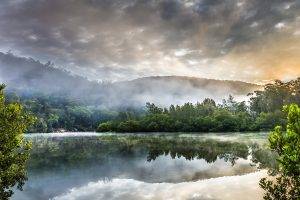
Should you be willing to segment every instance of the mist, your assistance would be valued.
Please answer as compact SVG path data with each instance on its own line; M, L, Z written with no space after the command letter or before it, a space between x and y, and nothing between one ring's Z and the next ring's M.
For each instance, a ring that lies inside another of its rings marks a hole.
M298 181L293 174L299 174L291 164L297 165L295 159L280 163L281 158L294 158L298 156L296 151L284 151L284 147L295 147L295 117L300 115L300 6L300 0L0 0L0 117L0 140L3 144L5 152L0 157L7 164L1 172L0 189L1 197L19 200L38 200L42 199L57 200L150 200L249 200L267 198L270 193L276 192L277 183L271 184L266 177L278 176L278 186L287 181L297 188ZM292 191L281 191L292 197Z
M147 101L162 106L168 106L171 104L180 105L189 102L193 103L200 102L206 98L211 98L220 103L230 95L234 96L239 100L247 100L247 94L262 87L259 85L236 81L227 81L178 76L167 76L161 77L157 76L135 79L131 81L113 82L99 82L90 80L86 77L75 75L68 71L56 66L52 62L42 63L31 58L19 57L11 53L0 53L0 80L7 85L7 89L21 95L29 96L39 94L47 95L62 96L83 102L86 104L109 108L116 107L143 107Z
M250 141L242 139L235 140L237 135L227 135L228 139L246 143L235 143L231 141L219 141L226 146L210 148L214 142L209 135L183 135L177 138L184 143L188 141L207 141L208 143L203 143L203 149L195 149L188 151L189 147L179 146L175 157L173 153L162 153L154 159L149 160L150 151L161 151L165 146L151 146L155 140L169 140L172 135L162 135L158 138L156 134L136 135L112 134L111 138L105 133L74 133L34 134L26 136L34 145L28 168L29 179L25 186L23 191L17 191L13 199L31 200L50 199L146 199L150 196L154 199L170 199L176 195L180 199L191 199L193 195L204 198L213 199L220 199L222 193L230 191L230 195L226 198L238 199L238 193L255 191L259 197L257 181L265 175L266 171L259 171L259 167L252 162L252 157L247 151ZM226 159L226 155L234 155L234 166L231 161ZM255 135L239 135L243 137L260 139ZM211 155L203 154L205 149L211 150ZM191 154L196 156L192 159L188 158ZM187 152L182 157L180 152ZM246 155L242 152L245 147ZM144 143L147 137L149 142ZM233 148L228 149L228 145Z

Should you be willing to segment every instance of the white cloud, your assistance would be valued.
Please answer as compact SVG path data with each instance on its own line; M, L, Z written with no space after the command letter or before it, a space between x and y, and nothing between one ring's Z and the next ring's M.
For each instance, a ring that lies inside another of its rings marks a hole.
M258 26L258 22L254 21L256 22L254 22L249 26L252 28L257 27Z
M241 176L223 177L193 182L186 182L174 184L175 183L147 183L130 179L114 179L111 181L107 181L91 182L88 184L79 188L74 188L65 194L55 197L54 200L82 200L93 199L104 200L108 199L115 200L147 200L151 199L178 200L186 199L195 200L213 200L217 199L228 200L240 200L242 195L243 200L261 199L263 195L263 191L259 186L259 180L266 175L266 171L259 172Z
M274 27L277 29L282 29L286 27L286 24L284 22L281 22L277 23Z

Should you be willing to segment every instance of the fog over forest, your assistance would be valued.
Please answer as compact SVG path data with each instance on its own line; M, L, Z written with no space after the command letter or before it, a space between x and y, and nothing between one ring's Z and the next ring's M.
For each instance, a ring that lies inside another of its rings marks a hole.
M201 101L205 98L212 98L219 102L231 95L235 95L238 100L243 100L247 99L247 94L262 87L258 85L237 81L226 81L179 76L149 77L142 78L129 81L115 82L102 82L92 81L86 78L76 75L56 66L49 62L44 64L31 58L20 57L16 56L11 53L0 53L0 80L8 85L8 90L14 91L18 94L27 95L38 93L48 95L61 95L75 99L81 100L89 104L109 107L124 106L122 107L143 106L147 102L152 102L164 106L171 104L182 104L188 102L196 103Z
M0 0L0 200L38 200L42 199L65 200L158 200L162 199L183 200L300 200L300 4L300 0Z
M299 43L300 3L296 0L281 1L241 0L226 1L212 0L147 0L118 0L112 1L102 0L80 1L68 0L36 1L32 0L18 1L3 0L0 5L0 25L5 28L0 30L0 81L9 84L8 89L21 89L23 93L41 92L49 94L67 95L94 104L109 106L127 105L141 105L148 101L163 105L202 101L206 97L213 98L218 102L232 94L239 100L245 100L248 93L261 88L257 85L273 82L276 78L287 82L300 76ZM218 80L243 81L239 82L220 81Z

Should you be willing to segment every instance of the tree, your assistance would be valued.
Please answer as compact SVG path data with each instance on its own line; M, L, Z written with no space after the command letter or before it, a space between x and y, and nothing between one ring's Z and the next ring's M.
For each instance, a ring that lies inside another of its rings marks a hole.
M105 123L100 123L97 129L98 132L106 132L113 131L113 123L111 122L103 122Z
M259 114L255 120L254 129L259 130L272 130L275 126L280 125L282 126L287 123L286 122L285 113L284 113L281 111L277 110L277 111L269 113L265 113L263 112Z
M211 106L212 107L216 107L216 103L213 99L209 98L205 98L202 103L202 105Z
M272 84L267 84L265 85L263 90L261 91L255 91L254 94L251 94L250 103L250 108L254 113L258 114L262 112L269 113L267 112L272 112L283 109L282 108L284 104L285 105L293 103L300 104L300 78L288 82L284 82L277 80Z
M135 120L126 120L128 121L121 122L118 126L118 128L117 126L119 132L138 132L140 130L139 126L140 128L139 122Z
M30 143L24 140L23 139L23 134L27 129L28 126L34 122L34 118L31 116L26 114L23 109L21 105L17 103L12 103L8 104L5 102L4 91L4 85L0 85L0 197L4 200L9 198L13 193L12 189L16 184L18 189L22 190L22 186L23 186L26 180L26 169L25 165L28 158L29 157Z
M282 131L282 126L277 126L274 131L270 134L269 138L269 142L270 148L278 154L278 159L277 161L279 165L278 170L274 169L270 171L270 175L276 176L274 181L264 178L260 181L260 185L266 192L264 199L267 200L300 200L300 109L297 104L292 104L292 105L284 107L284 112L286 112L288 116L287 119L287 124L286 131Z
M163 113L163 109L156 106L155 104L147 102L146 105L146 106L148 113L153 114L159 114Z

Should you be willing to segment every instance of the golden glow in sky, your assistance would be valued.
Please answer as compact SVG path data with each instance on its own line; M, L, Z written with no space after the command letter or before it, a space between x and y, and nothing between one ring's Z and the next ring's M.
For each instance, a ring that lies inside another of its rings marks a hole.
M220 79L229 79L260 83L275 79L288 80L300 76L300 2L296 0L279 0L273 1L263 0L181 0L150 0L146 1L138 0L93 0L89 1L67 0L36 1L32 0L5 0L0 2L0 26L5 28L0 29L0 51L6 52L10 50L15 54L34 58L45 62L49 60L53 62L58 66L77 74L98 80L123 80L146 76L161 75L181 75Z

